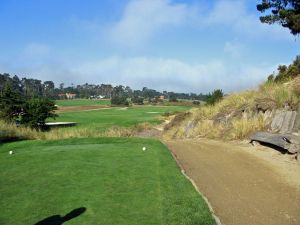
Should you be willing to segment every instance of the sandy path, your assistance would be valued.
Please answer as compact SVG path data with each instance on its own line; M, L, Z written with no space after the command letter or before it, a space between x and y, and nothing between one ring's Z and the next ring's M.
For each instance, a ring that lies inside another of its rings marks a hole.
M70 112L87 111L98 110L107 109L111 109L111 107L110 106L102 105L89 105L85 106L70 106L58 107L58 110L57 108L56 113Z
M267 160L262 156L251 153L245 150L243 146L202 139L195 141L187 140L165 141L165 143L173 153L185 171L187 175L193 179L201 192L207 197L213 208L216 214L224 225L300 225L300 163L294 162L289 167L288 163L275 163ZM289 172L289 168L294 171Z

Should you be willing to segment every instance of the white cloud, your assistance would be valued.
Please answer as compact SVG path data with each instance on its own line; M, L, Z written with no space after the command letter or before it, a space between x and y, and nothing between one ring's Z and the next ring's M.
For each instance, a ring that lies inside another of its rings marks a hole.
M276 65L257 65L259 66L232 63L232 64L218 60L213 60L207 63L196 63L194 64L174 59L162 58L136 57L112 57L108 58L80 63L62 64L43 64L32 66L26 66L0 65L2 72L7 72L20 75L26 74L27 77L31 77L43 80L53 80L58 84L62 82L68 85L71 83L80 84L88 82L98 84L105 83L128 85L135 89L140 89L143 87L153 88L162 91L164 90L182 92L198 92L206 93L215 89L220 88L227 92L242 90L246 88L252 88L264 80L276 67Z
M50 50L49 46L44 44L38 43L30 43L25 47L21 53L21 56L25 58L25 57L30 58L34 58L32 59L48 56L50 52Z
M191 29L197 29L196 24L203 28L209 28L214 27L218 30L222 26L228 28L228 33L233 32L235 36L239 35L243 38L251 37L252 38L264 38L284 40L294 40L289 31L276 24L271 25L263 24L259 21L259 16L248 9L245 0L216 0L210 9L205 1L194 3L179 3L172 0L129 0L119 20L113 23L103 24L96 20L86 20L73 17L69 20L74 27L82 29L93 34L92 38L103 41L105 39L112 43L118 47L142 47L154 38L159 37L165 30L172 29L189 25Z
M129 58L113 57L107 59L89 62L73 67L71 71L83 80L80 82L97 82L128 85L134 88L141 88L145 86L161 90L171 90L181 92L207 92L217 88L221 88L227 92L252 87L263 81L266 77L274 68L274 66L262 66L242 65L238 66L234 65L229 65L221 61L214 61L204 64L192 64L174 59L139 57Z
M230 56L235 58L240 57L244 49L245 48L243 44L236 40L232 40L234 41L229 41L225 42L224 48L224 52L227 54L231 55Z
M263 24L260 22L259 18L256 14L250 13L246 6L246 2L243 0L218 0L213 6L213 7L209 13L205 15L201 15L202 26L211 26L220 25L227 26L235 32L241 34L245 37L249 36L254 38L259 37L267 37L271 39L293 40L293 38L289 31L276 24L271 25Z
M123 14L122 18L118 22L114 24L110 32L112 40L124 46L138 46L145 43L159 31L163 28L167 26L178 26L186 22L191 15L193 10L186 4L180 3L173 3L169 0L131 0L126 7Z
M246 14L246 11L244 1L238 0L219 0L221 1L216 1L211 11L205 17L204 23L208 24L209 25L217 23L222 24L230 24L234 23Z

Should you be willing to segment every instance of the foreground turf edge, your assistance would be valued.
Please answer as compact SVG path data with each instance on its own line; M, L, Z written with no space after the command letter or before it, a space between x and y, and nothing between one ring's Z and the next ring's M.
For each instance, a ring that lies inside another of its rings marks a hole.
M19 212L19 224L29 224L50 214L58 213L63 214L76 207L87 206L87 211L81 216L75 219L70 224L95 223L95 218L101 218L105 223L132 224L214 224L208 209L187 179L182 176L168 150L161 142L151 139L129 138L100 138L98 139L71 139L55 141L28 141L5 144L0 147L1 177L0 194L4 197L0 203L5 210L0 218L4 224L11 224L18 225L18 221L9 222L5 214L11 214L13 209ZM33 215L26 213L29 207L42 208ZM7 152L13 149L17 152L11 159ZM114 222L108 219L113 212L115 218ZM146 152L141 151L144 144L148 148ZM19 163L11 167L12 159ZM99 192L95 185L100 187L103 192ZM24 203L17 199L20 194ZM111 179L115 175L119 180ZM22 182L22 187L15 185ZM60 178L67 179L69 184ZM40 183L41 178L46 184ZM76 171L76 168L81 168L81 171ZM37 197L38 202L32 202ZM96 199L101 199L101 205ZM60 201L64 205L57 205ZM103 206L102 211L97 210ZM24 219L22 223L22 217L29 217ZM64 177L67 172L68 177ZM52 198L48 199L49 194ZM65 189L69 191L64 193ZM106 185L102 185L103 181ZM61 188L64 184L65 188Z

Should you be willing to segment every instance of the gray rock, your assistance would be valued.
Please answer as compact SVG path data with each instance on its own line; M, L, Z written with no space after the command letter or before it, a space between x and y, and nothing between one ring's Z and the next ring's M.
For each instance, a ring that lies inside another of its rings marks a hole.
M281 148L293 154L298 153L300 152L300 137L295 135L289 134L279 134L264 132L256 132L250 136L251 142L256 141L260 142L261 143L270 144Z
M296 114L296 112L294 111L288 111L284 112L284 119L283 119L281 128L279 132L282 134L287 133L292 133L293 128L295 120Z
M295 132L299 132L300 130L300 106L299 106L296 117L295 118L294 126L293 127L292 131Z

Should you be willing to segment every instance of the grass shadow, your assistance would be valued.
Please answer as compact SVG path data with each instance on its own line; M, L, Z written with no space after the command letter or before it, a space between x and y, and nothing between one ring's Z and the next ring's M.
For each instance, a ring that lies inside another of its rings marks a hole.
M6 143L21 141L28 140L27 138L21 137L0 137L0 146Z
M79 207L81 208L77 208L71 211L64 216L56 215L51 216L44 219L34 224L35 225L61 225L66 222L70 220L79 216L86 211L86 208L84 207Z

